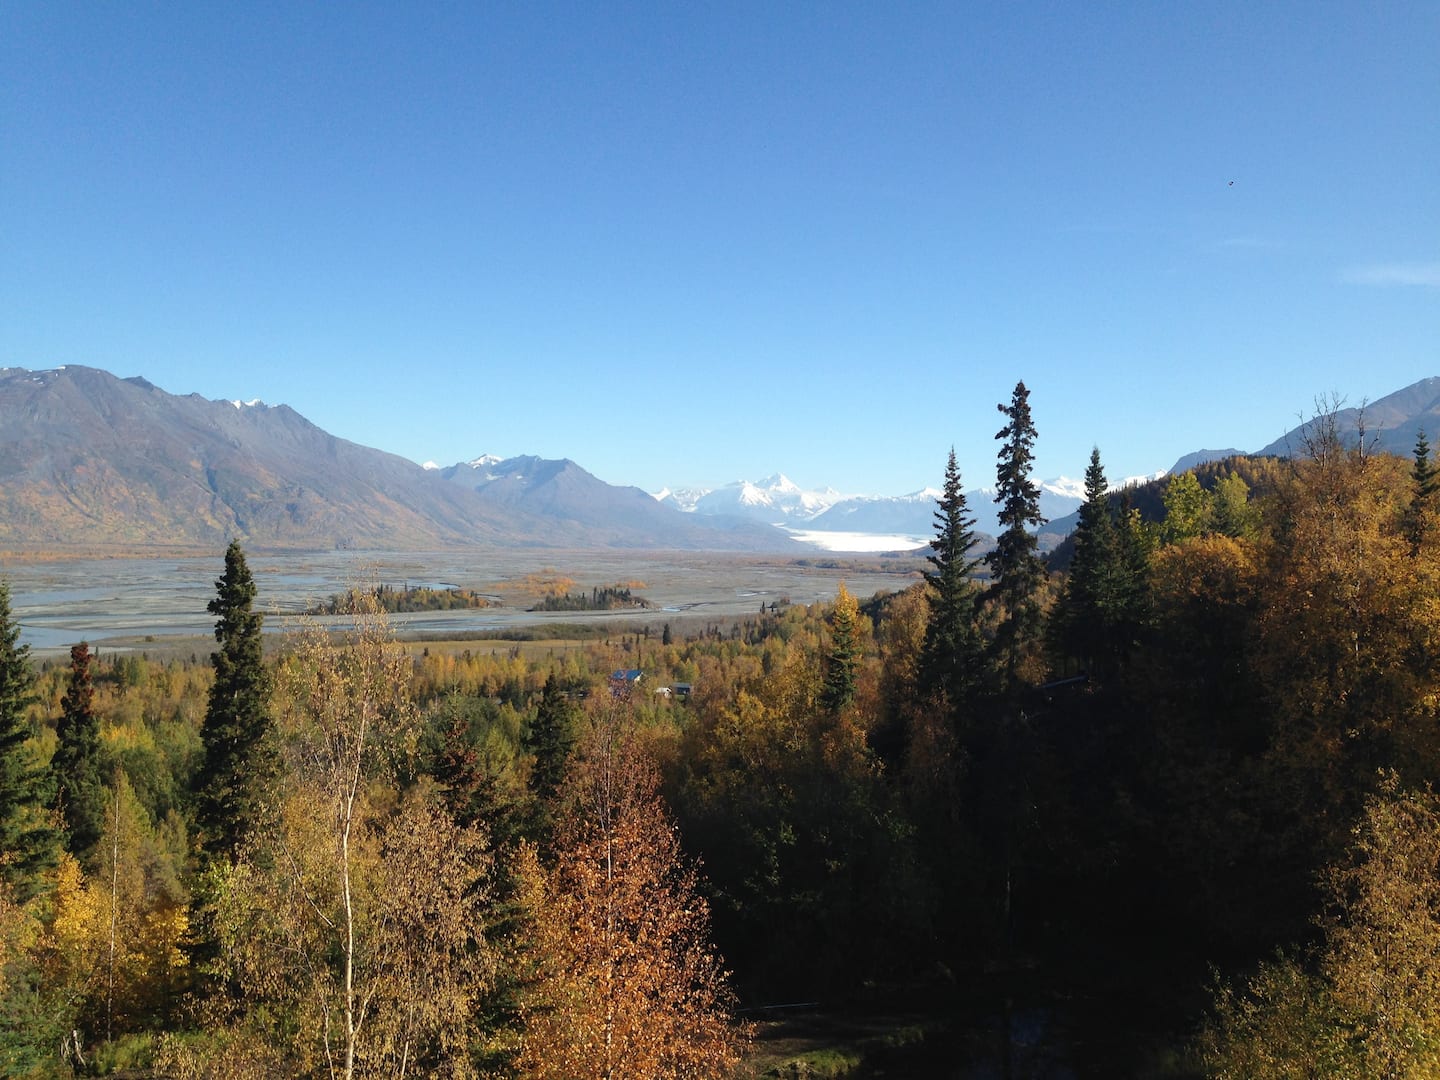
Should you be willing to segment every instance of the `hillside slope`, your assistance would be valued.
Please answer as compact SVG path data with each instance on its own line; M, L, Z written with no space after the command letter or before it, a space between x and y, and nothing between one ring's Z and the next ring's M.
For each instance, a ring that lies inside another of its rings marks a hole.
M685 515L624 493L611 501L642 506L645 513L601 515L592 504L608 486L584 473L594 485L552 485L549 498L509 499L450 481L407 460L330 435L287 406L236 403L166 393L142 378L122 379L98 369L72 366L46 371L0 368L0 542L12 545L166 545L221 546L234 536L254 545L311 548L355 547L393 550L476 544L776 549L788 543L779 531L708 529Z

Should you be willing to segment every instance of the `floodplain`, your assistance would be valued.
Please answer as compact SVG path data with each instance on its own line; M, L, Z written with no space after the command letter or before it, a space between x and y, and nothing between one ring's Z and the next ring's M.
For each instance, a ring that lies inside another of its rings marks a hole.
M262 549L247 553L269 633L299 628L307 610L336 593L378 585L471 589L491 599L491 607L398 614L389 619L397 637L417 640L553 633L565 627L614 627L633 631L670 622L677 627L723 623L758 612L762 605L808 604L832 601L841 581L858 597L902 589L916 581L925 561L914 556L762 556L704 552L566 551L551 549L478 549L431 552L268 552ZM215 619L205 609L223 567L223 551L210 556L190 555L87 557L0 559L0 578L10 582L12 610L21 628L21 639L40 657L59 654L81 640L111 648L144 648L210 638ZM581 612L530 611L547 588L565 587L580 592L626 582L648 607ZM320 623L344 622L327 616Z

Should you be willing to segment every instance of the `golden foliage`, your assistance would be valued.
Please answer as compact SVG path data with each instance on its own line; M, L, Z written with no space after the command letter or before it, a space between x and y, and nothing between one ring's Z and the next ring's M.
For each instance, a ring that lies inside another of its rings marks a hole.
M412 668L407 652L391 640L383 615L372 608L357 615L355 632L338 643L315 631L300 641L287 671L285 720L291 766L272 829L259 836L241 864L222 870L212 890L223 953L244 996L237 1003L243 1021L225 1036L234 1041L281 1015L287 1020L270 1034L283 1049L287 1072L322 1070L337 1076L403 1075L409 1071L467 1077L478 999L493 982L494 954L484 939L489 856L482 832L460 828L436 806L435 792L425 787L399 798L394 783L395 768L413 753L419 725L408 684Z
M547 567L541 571L525 575L519 584L522 590L543 597L563 597L573 589L576 583L574 579L559 574L551 568Z
M1328 943L1322 969L1339 1012L1347 1019L1352 1040L1360 1044L1364 1075L1378 1077L1432 1077L1440 1074L1440 807L1431 793L1400 793L1393 773L1383 781L1381 794L1368 800L1364 817L1355 830L1349 859L1327 876L1332 906L1323 923Z
M1393 773L1381 777L1379 794L1368 799L1347 857L1325 875L1329 906L1320 922L1325 942L1311 965L1283 956L1262 966L1241 991L1221 986L1213 1019L1200 1046L1216 1080L1264 1080L1293 1077L1385 1078L1419 1080L1440 1075L1440 806L1432 792L1402 792Z
M1409 499L1409 481L1400 459L1326 448L1319 456L1300 462L1280 490L1278 532L1264 573L1253 662L1277 719L1276 746L1296 761L1306 763L1335 792L1364 790L1396 746L1405 746L1426 769L1440 762L1440 749L1427 733L1432 724L1437 655L1430 651L1440 630L1432 616L1440 609L1440 580L1423 557L1416 558L1400 524Z
M535 920L539 983L525 1008L526 1031L518 1063L525 1075L538 1079L726 1077L737 1063L740 1033L729 1021L730 998L719 962L707 944L708 908L698 893L695 871L683 861L674 828L657 794L658 780L616 713L600 716L581 747L552 867L537 888Z

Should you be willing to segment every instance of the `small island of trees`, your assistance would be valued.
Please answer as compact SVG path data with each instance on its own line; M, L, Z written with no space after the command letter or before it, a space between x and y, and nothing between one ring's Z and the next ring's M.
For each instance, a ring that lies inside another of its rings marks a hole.
M650 602L633 594L631 585L616 585L593 588L588 595L582 592L557 594L551 593L541 598L530 610L536 611L574 612L579 611L605 611L629 609L647 609L653 606Z
M380 584L369 590L352 589L332 596L307 610L306 614L319 616L347 614L355 610L357 605L365 601L372 602L381 611L388 614L444 611L486 608L495 603L492 599L471 590L454 587L439 588L406 585L398 589L386 584Z

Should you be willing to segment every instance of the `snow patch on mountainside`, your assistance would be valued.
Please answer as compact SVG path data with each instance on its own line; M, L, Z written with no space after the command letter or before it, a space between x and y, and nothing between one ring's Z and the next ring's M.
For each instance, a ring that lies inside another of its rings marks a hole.
M493 471L494 467L500 464L505 460L495 455L483 454L475 458L452 467L456 471L465 468L470 468L476 475L472 479L478 482L490 481L498 478Z

